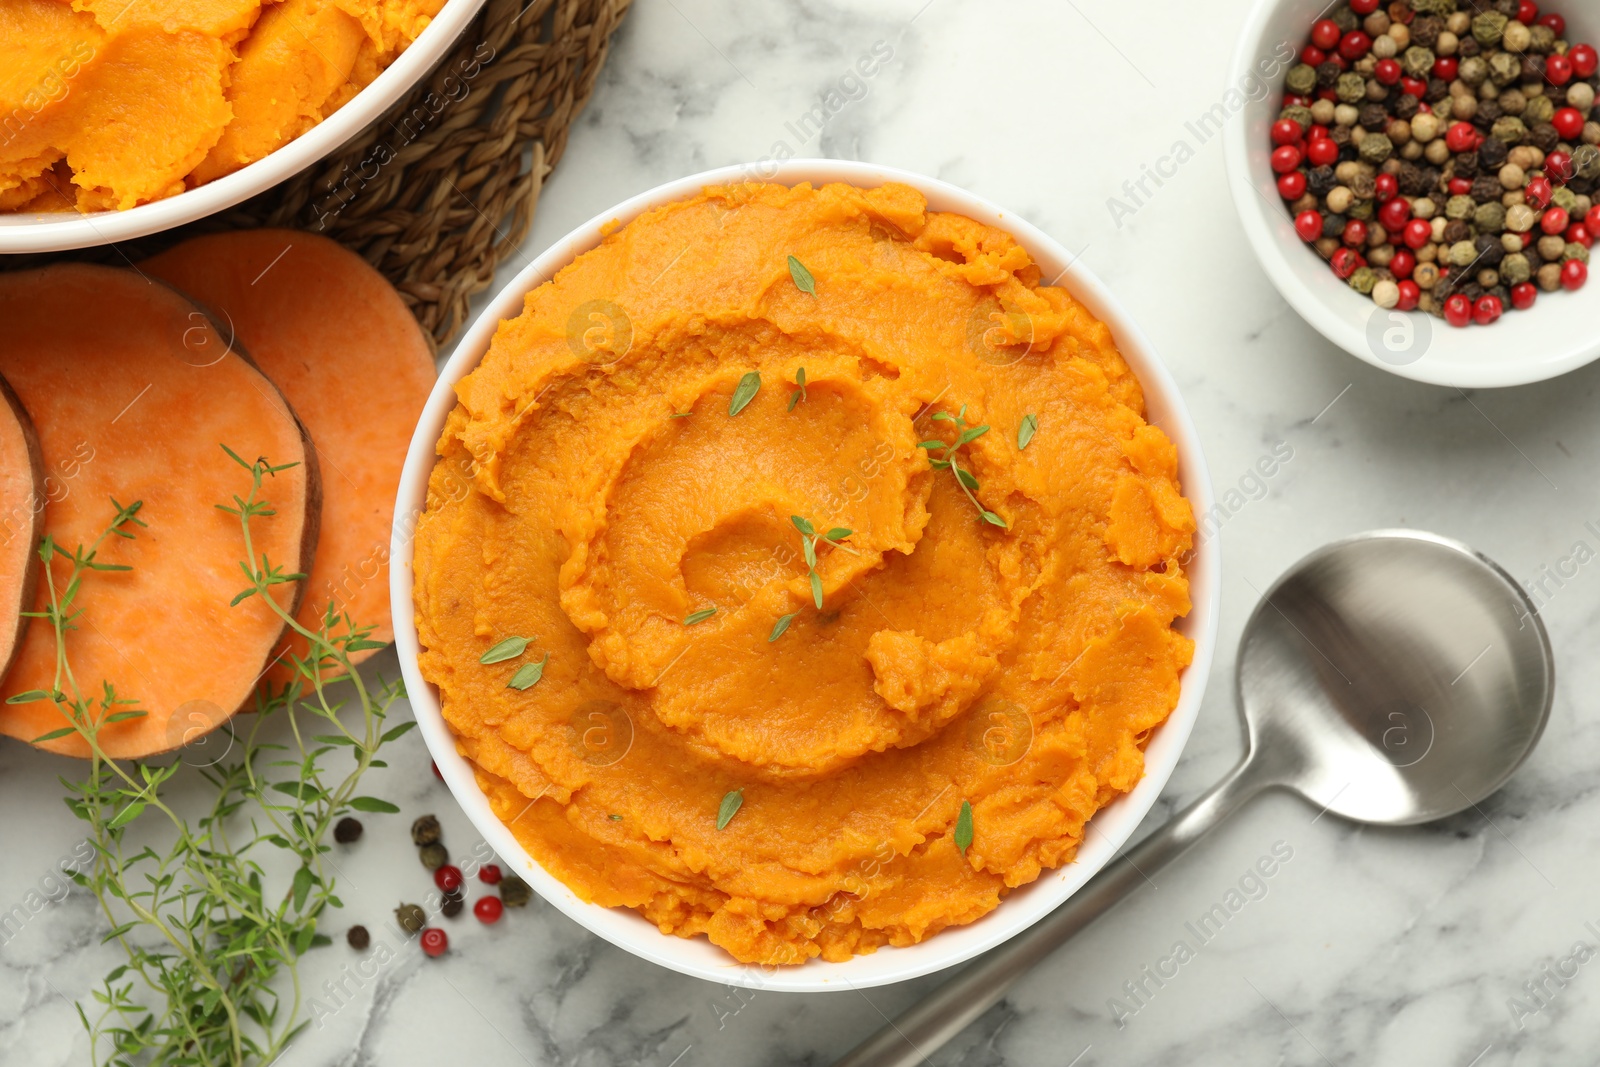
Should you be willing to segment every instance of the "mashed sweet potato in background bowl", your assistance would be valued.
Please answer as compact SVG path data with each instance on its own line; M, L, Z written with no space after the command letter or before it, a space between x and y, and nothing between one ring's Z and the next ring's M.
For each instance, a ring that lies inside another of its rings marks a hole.
M846 161L792 161L697 174L630 199L558 241L494 298L447 363L408 451L392 548L396 644L418 723L449 787L493 848L547 900L606 940L687 975L769 989L820 990L897 982L961 962L1028 927L1073 893L1123 845L1167 781L1196 718L1213 653L1218 605L1218 547L1192 533L1213 502L1197 435L1169 374L1112 296L1055 240L971 194L923 176ZM929 470L918 440L955 438L961 402L992 430L957 451L957 465L985 479L975 501L949 470ZM788 516L809 511L820 526L850 525L838 548L816 542L823 610L814 608L807 556ZM533 638L523 652L484 666L479 657L510 636ZM971 799L976 832L964 855L958 846L961 797ZM735 417L727 414L751 365L762 385ZM816 297L785 267L786 251L814 273ZM506 685L540 662L545 675L528 690ZM1021 451L1016 433L1030 412L1040 429ZM1030 713L1018 705L1051 693L1059 706ZM931 325L948 299L960 325ZM1095 712L1066 725L1063 701ZM872 356L887 336L903 357ZM664 295L658 279L688 264ZM742 803L718 831L736 787ZM1070 374L1048 367L1073 353ZM754 180L788 188L730 188Z
M0 0L0 254L56 251L132 239L189 222L239 203L312 165L375 120L430 71L468 25L483 0ZM456 79L470 92L471 70Z

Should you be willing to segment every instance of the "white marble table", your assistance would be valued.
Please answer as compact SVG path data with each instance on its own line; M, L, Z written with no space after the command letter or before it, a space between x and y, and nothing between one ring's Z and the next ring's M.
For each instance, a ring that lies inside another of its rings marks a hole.
M776 151L865 159L937 175L1006 205L1082 254L1140 320L1173 370L1197 419L1219 491L1237 485L1247 500L1224 524L1223 648L1194 737L1153 822L1224 774L1240 752L1231 651L1259 590L1302 554L1331 538L1372 527L1421 526L1470 541L1528 582L1559 566L1576 576L1546 583L1543 613L1558 655L1559 690L1549 731L1528 765L1481 810L1412 831L1361 831L1285 796L1262 800L1055 957L932 1063L943 1065L1328 1064L1480 1065L1594 1063L1600 1028L1600 818L1600 714L1591 695L1600 683L1600 563L1562 563L1600 548L1600 423L1595 418L1600 366L1536 387L1472 394L1403 382L1329 347L1281 301L1237 234L1218 140L1203 144L1158 193L1118 226L1106 202L1186 134L1183 123L1218 98L1245 3L927 0L755 4L726 0L638 0L558 172L545 191L528 256L609 205L671 177ZM287 1065L825 1065L939 980L816 996L740 992L662 971L603 943L538 901L492 929L458 918L451 955L437 962L410 951L369 979L340 972L354 957L341 944L307 959L311 987L342 978L346 991L281 1061ZM0 948L0 1063L33 1067L85 1063L88 1045L71 1006L112 963L86 893L47 905ZM347 920L379 925L400 898L417 899L427 884L404 835L410 817L435 810L458 854L479 840L432 775L414 734L398 746L373 790L402 804L405 815L368 818L368 839L345 859ZM54 778L72 766L9 741L0 745L0 911L12 907L81 840ZM1134 1001L1125 990L1274 847L1293 856L1177 975ZM1268 483L1248 480L1255 459L1285 442L1294 455ZM819 137L794 132L831 89L841 93ZM840 84L877 47L873 77Z

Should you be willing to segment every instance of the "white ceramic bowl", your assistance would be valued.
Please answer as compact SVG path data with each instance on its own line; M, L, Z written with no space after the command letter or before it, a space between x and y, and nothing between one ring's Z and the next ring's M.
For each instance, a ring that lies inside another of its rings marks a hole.
M486 0L446 0L436 17L403 53L368 86L317 126L266 157L214 181L174 196L124 210L82 214L71 212L0 214L0 254L36 253L102 245L129 240L182 225L237 204L299 173L336 149L381 116L433 68L454 43Z
M652 962L702 979L766 989L797 991L860 988L904 980L952 966L1007 940L1057 907L1114 855L1152 806L1174 768L1195 721L1213 658L1218 616L1220 551L1214 538L1198 546L1191 568L1193 609L1181 627L1196 643L1194 660L1183 676L1179 704L1148 744L1145 778L1130 792L1099 812L1075 862L1013 892L998 908L974 924L946 930L915 946L885 949L841 963L816 962L772 970L737 963L702 937L690 940L667 935L634 912L586 903L537 864L490 808L440 711L437 690L420 676L412 591L412 548L409 535L424 504L436 447L447 415L456 403L454 384L478 365L500 321L521 313L525 294L601 240L601 227L615 219L626 223L650 208L696 194L704 186L756 177L756 167L727 167L669 182L607 210L551 246L498 294L465 335L443 370L412 440L401 479L391 553L391 588L397 651L416 718L443 777L473 823L498 854L546 900L597 935ZM795 160L761 170L758 177L786 184L844 182L867 188L898 181L923 191L932 209L954 211L1009 231L1028 249L1048 279L1065 270L1062 283L1111 329L1123 354L1144 385L1150 421L1161 427L1178 446L1182 487L1200 515L1212 507L1212 493L1198 435L1171 377L1145 336L1106 289L1053 238L969 192L917 174L847 161Z
M1245 234L1269 278L1295 310L1330 341L1368 363L1413 380L1465 388L1509 386L1539 381L1567 373L1600 357L1600 284L1591 284L1576 293L1542 293L1530 312L1510 311L1492 327L1453 328L1426 313L1385 311L1337 279L1319 255L1299 240L1271 169L1269 128L1281 109L1285 66L1272 81L1266 97L1249 102L1227 122L1224 141L1230 187ZM1285 41L1297 50L1308 40L1311 25L1328 7L1328 0L1257 0L1242 31L1228 84L1236 87ZM1600 6L1589 0L1559 0L1541 5L1566 15L1570 41L1600 42ZM1303 358L1290 351L1285 359Z

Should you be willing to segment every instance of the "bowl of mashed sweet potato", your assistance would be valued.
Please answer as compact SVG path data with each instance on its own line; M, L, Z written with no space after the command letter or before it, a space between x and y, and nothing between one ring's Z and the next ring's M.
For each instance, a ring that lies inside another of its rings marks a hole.
M0 253L42 252L109 243L164 230L235 204L307 168L376 119L431 69L479 10L484 0L4 0L0 10ZM445 75L463 96L481 63Z
M391 553L396 645L416 716L443 777L485 839L542 897L603 938L666 967L707 979L778 990L861 988L937 971L999 944L1063 902L1117 851L1157 798L1194 724L1212 658L1218 607L1218 547L1196 530L1213 501L1197 434L1172 380L1138 328L1087 270L1047 235L969 193L919 175L843 161L793 161L697 174L633 198L559 240L492 300L445 366L406 457Z

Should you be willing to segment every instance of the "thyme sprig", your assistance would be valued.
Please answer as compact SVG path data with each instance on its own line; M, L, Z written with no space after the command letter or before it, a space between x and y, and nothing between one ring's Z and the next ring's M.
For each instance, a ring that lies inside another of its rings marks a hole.
M69 555L48 536L41 543L48 606L36 615L49 621L56 645L53 691L16 694L13 701L49 700L70 725L39 740L78 734L90 750L89 775L81 782L66 781L68 806L88 827L96 858L72 878L94 895L126 960L107 974L93 996L100 1008L94 1018L78 1004L95 1065L179 1067L271 1063L306 1025L296 961L314 946L329 943L316 927L326 908L342 906L326 861L328 828L349 811L395 812L394 804L356 792L364 771L384 765L378 749L416 725L412 721L384 730L387 709L405 693L399 681L369 683L356 672L351 657L382 645L331 604L317 630L307 628L272 594L276 586L303 580L255 552L251 523L274 512L262 493L265 481L292 466L249 463L225 449L251 476L251 492L219 507L240 520L246 584L234 604L256 597L309 646L305 655L289 655L294 676L280 691L267 682L258 688L247 728L224 727L233 761L226 754L208 767L113 760L98 736L105 726L143 714L106 679L97 690L80 684L68 656L66 638L84 612L75 601L89 572L128 569L96 558L107 537L134 538L140 505L116 506L115 516L94 543ZM195 775L213 787L205 812L192 822L169 802L167 787L191 787ZM280 849L295 866L288 887L270 892L258 855ZM141 836L167 839L164 853L150 843L135 849L126 830L151 813L162 815L159 825L140 824ZM346 748L354 763L341 775L329 772L327 756ZM353 696L337 699L327 688L338 674ZM308 720L323 720L327 734L307 735ZM68 559L63 582L50 564L60 556ZM360 721L347 726L341 711L358 708ZM287 743L266 740L287 731Z
M819 535L811 522L800 515L791 515L791 521L801 535L804 557L806 561L815 605L820 611L823 606L823 591L820 576L816 568L817 564L816 544L820 542L854 553L852 549L840 543L853 534L851 529L839 527L833 528ZM774 636L769 638L769 643L782 633L782 629L775 629Z
M1008 528L1005 520L982 505L974 494L981 489L979 482L970 471L960 466L957 454L960 449L988 432L990 428L987 424L968 427L964 418L968 406L964 403L957 414L941 411L931 417L936 421L953 422L956 436L949 444L937 438L920 442L917 447L930 451L930 466L936 469L948 469L952 471L959 486L977 510L984 521L1004 529ZM937 458L932 456L933 450L941 450Z

